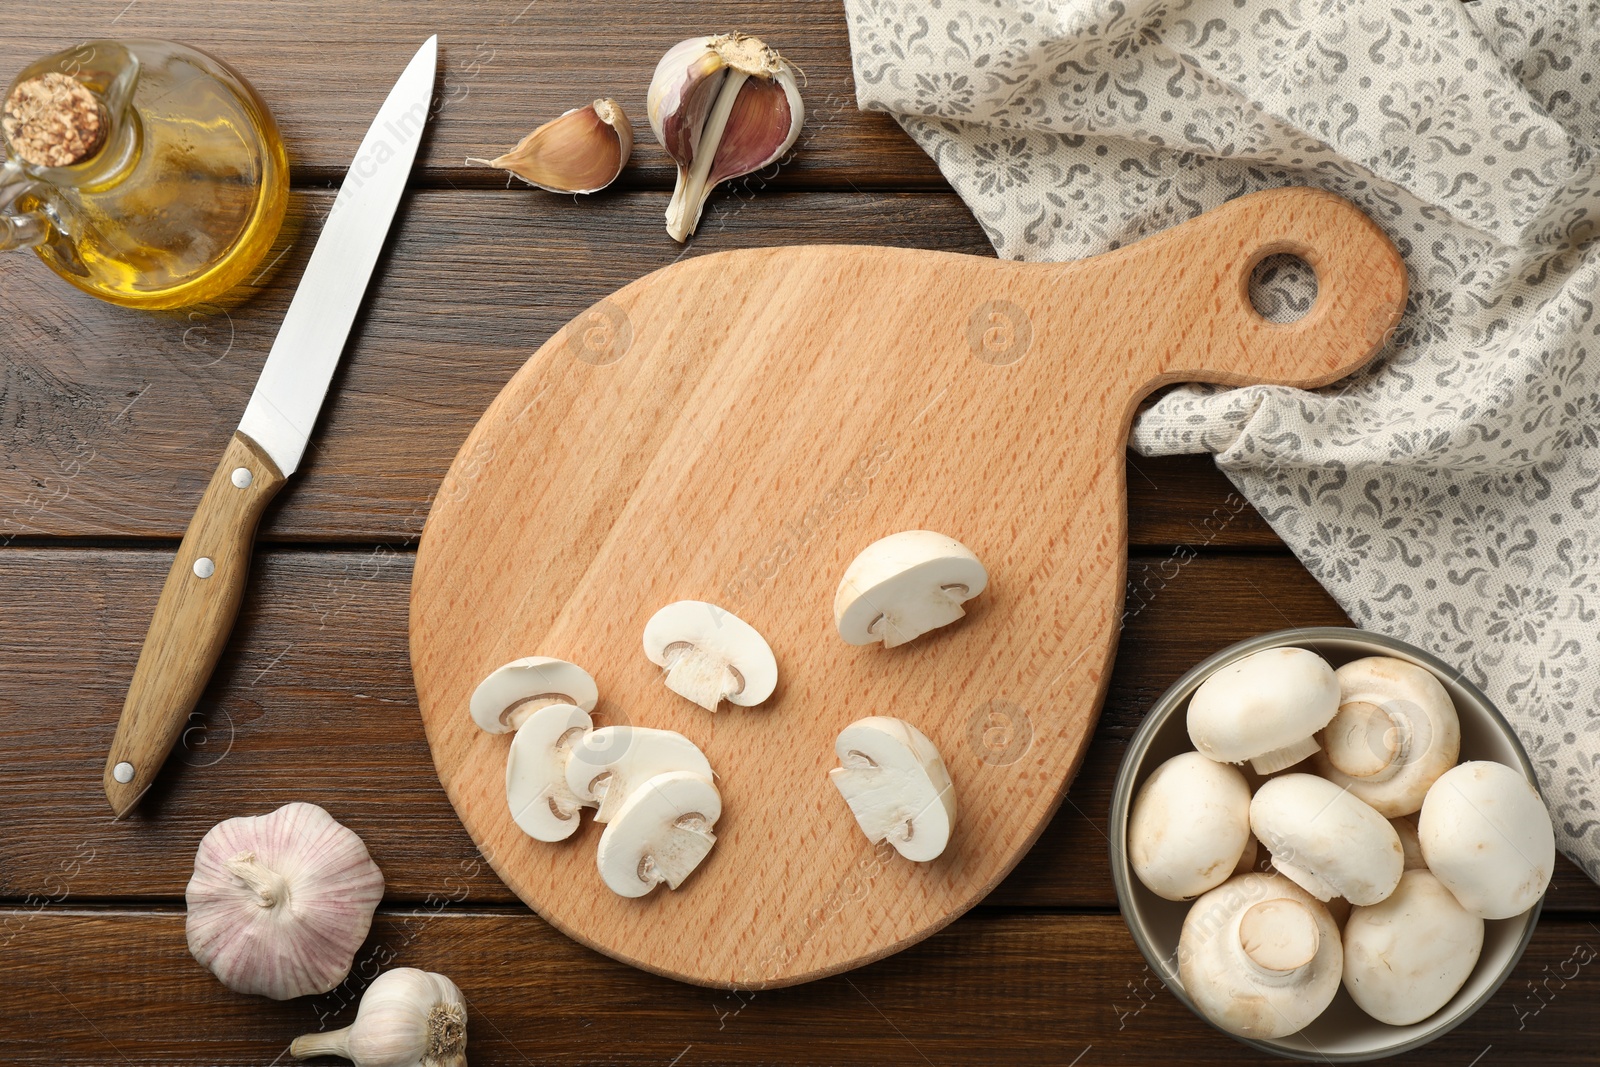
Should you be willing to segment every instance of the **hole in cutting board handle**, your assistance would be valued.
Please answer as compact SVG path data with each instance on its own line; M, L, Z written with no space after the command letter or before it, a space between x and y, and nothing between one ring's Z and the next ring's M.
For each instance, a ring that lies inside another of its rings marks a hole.
M1308 260L1292 251L1275 251L1260 257L1251 270L1247 283L1249 301L1254 311L1267 322L1287 324L1299 321L1309 314L1317 299L1319 287L1316 271Z

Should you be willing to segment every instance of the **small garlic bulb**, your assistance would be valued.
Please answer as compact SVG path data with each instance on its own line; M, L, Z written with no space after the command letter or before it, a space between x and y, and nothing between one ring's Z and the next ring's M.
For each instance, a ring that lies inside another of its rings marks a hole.
M384 889L384 879L360 838L317 805L292 802L266 815L229 819L212 828L202 840L186 892L188 945L192 955L232 990L282 1000L331 990L348 975L355 953L365 938Z
M335 1032L305 1034L291 1042L290 1055L299 1060L328 1054L351 1060L358 1067L466 1067L466 1005L460 990L445 976L412 968L398 968L381 974L364 993L353 1024Z
M805 116L792 65L761 40L737 32L715 36L691 38L674 46L659 61L648 92L648 114L654 135L678 165L677 183L666 213L668 234L683 242L695 229L709 193L718 183L761 170L781 157L796 140Z

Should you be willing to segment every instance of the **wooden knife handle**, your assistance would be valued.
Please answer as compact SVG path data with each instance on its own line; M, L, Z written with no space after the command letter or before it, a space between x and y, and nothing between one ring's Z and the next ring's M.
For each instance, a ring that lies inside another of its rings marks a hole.
M251 558L255 532L265 508L287 480L266 453L241 432L235 432L186 531L164 585L131 682L104 771L103 787L117 819L127 815L152 783L195 706L228 639L241 602Z

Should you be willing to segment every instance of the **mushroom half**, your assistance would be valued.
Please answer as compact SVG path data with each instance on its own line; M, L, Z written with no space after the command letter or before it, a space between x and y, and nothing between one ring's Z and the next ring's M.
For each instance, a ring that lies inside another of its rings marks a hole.
M849 564L837 589L834 604L835 624L842 638L853 646L880 643L890 648L902 645L932 630L951 624L965 615L963 603L981 593L987 586L987 572L974 553L959 541L933 531L915 530L890 535L869 545Z
M1394 818L1418 811L1431 784L1458 761L1460 749L1460 729L1456 710L1446 690L1433 673L1410 662L1388 657L1369 657L1349 662L1336 671L1340 687L1339 711L1320 734L1321 748L1312 758L1318 773L1355 794L1387 818Z
M1366 803L1328 781L1312 774L1292 773L1270 779L1258 789L1250 804L1251 830L1272 855L1273 868L1323 902L1341 896L1354 905L1374 905L1392 893L1403 872L1404 858L1402 846L1394 827Z
M874 845L886 840L906 859L924 863L940 856L948 844L957 812L952 780L934 743L911 724L895 717L871 716L852 723L839 734L834 748L842 765L829 771L831 780L849 806L860 828Z
M496 669L476 687L470 698L469 707L472 718L479 727L491 733L502 733L517 730L536 710L553 705L573 705L592 712L598 700L598 689L592 677L580 667L562 660L543 656L532 656L515 660Z
M707 602L687 600L671 603L657 611L646 624L643 637L644 651L651 662L666 669L665 684L670 690L715 713L722 699L741 706L756 706L772 694L777 682L777 666L772 650L760 633L735 615Z
M1184 920L1178 950L1179 977L1185 992L1206 1017L1227 1032L1247 1038L1273 1039L1297 1032L1317 1018L1331 1003L1339 988L1343 965L1340 932L1324 906L1286 878L1272 874L1250 873L1237 875L1197 899Z
M633 790L604 829L597 850L597 867L606 886L622 897L642 897L663 883L675 891L707 855L717 840L711 830L721 814L721 797L710 779L692 772L674 771L647 780Z
M635 787L659 775L674 771L688 771L714 781L712 769L700 749L686 737L673 731L618 725L595 730L577 739L565 764L564 784L579 802L599 806L595 816L596 822L607 823L612 819Z
M1249 823L1250 789L1244 776L1237 768L1212 761L1198 752L1185 752L1162 763L1141 786L1131 810L1127 834L1128 857L1136 875L1145 886L1160 897L1176 901L1187 900L1216 887L1233 875L1242 862L1247 870L1255 857ZM1243 857L1247 850L1251 853L1247 864Z
M570 837L580 825L580 808L594 806L594 799L577 797L567 784L567 768L575 743L592 729L591 717L583 708L570 704L545 706L527 717L513 737L506 763L506 797L514 822L528 835L543 842L556 842Z
M1400 1026L1423 1021L1444 1006L1464 985L1480 957L1484 936L1484 920L1468 913L1436 877L1426 870L1407 870L1393 894L1376 905L1354 908L1344 928L1344 985L1360 1008L1380 1022Z
M1338 712L1340 689L1335 672L1318 654L1299 648L1284 647L1261 650L1215 671L1194 691L1187 713L1188 733L1197 750L1219 763L1241 763L1248 760L1256 774L1271 774L1289 767L1317 751L1316 735Z
M1418 819L1418 836L1427 866L1470 914L1486 919L1505 919L1525 912L1541 898L1553 874L1555 850L1552 824L1547 810L1537 791L1521 773L1500 763L1469 760L1442 775L1429 790Z

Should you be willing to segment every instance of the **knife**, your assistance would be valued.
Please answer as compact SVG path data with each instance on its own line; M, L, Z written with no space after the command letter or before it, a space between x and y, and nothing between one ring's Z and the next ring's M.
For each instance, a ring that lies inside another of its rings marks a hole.
M268 503L298 468L407 180L429 112L437 65L437 36L425 41L395 84L362 141L334 201L243 416L190 521L164 585L129 688L104 771L103 787L117 819L128 814L151 785L204 689L232 629L244 591L256 527Z

